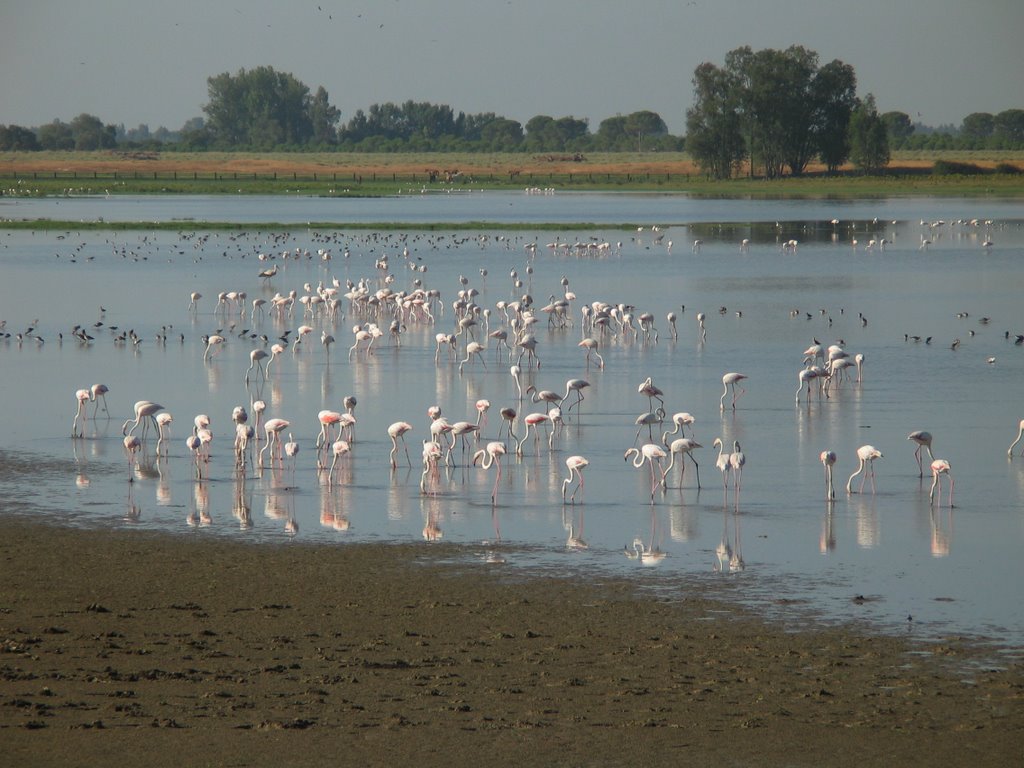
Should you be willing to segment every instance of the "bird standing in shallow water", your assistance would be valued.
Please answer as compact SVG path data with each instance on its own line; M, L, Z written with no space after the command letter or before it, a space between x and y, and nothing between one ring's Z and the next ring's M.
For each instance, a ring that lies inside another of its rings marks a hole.
M930 467L933 479L929 494L930 502L938 495L938 503L941 507L941 487L940 476L944 474L949 478L949 507L953 508L953 492L954 482L949 461L942 459L936 459L931 462Z
M926 431L914 431L907 436L907 439L916 443L917 447L914 454L919 466L919 477L923 477L923 464L922 449L927 449L928 453L929 459L934 460L931 447L933 438L931 433Z
M874 460L883 457L883 453L873 446L869 445L863 445L857 449L857 454L859 461L858 469L850 476L846 487L847 493L852 493L852 480L859 474L864 473L860 487L859 492L863 491L864 483L869 475L872 483L872 493L875 493L875 475L873 465Z

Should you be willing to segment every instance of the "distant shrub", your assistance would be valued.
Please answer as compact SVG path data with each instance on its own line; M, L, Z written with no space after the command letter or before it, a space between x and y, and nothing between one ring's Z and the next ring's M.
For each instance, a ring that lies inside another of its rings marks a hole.
M1004 162L995 165L994 172L998 174L1003 174L1016 175L1022 172L1020 168L1010 163Z
M976 164L944 160L938 160L933 164L932 173L935 175L980 175L986 173L987 170Z

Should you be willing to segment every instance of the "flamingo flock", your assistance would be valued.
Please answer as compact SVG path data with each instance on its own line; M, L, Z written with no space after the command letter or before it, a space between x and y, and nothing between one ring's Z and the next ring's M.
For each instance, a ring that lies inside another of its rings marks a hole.
M601 390L606 371L622 362L615 350L629 344L651 348L661 343L652 311L623 302L579 299L564 274L543 307L535 305L529 291L539 276L536 244L526 244L526 268L511 270L512 298L481 306L487 270L478 289L463 274L448 299L425 283L426 264L411 256L407 246L374 262L375 276L345 280L327 278L285 291L278 290L291 260L312 259L312 253L259 254L275 263L254 273L265 296L249 303L245 290L219 291L212 315L201 314L201 292L191 291L187 311L196 322L212 316L211 332L202 335L201 363L212 372L224 366L231 347L244 346L248 365L231 374L255 419L251 425L244 405L232 415L236 472L288 466L292 472L309 460L332 487L343 482L339 467L365 450L355 437L355 400L336 410L326 400L316 416L280 413L276 404L265 421L261 391L288 376L294 361L314 361L328 372L346 365L369 366L379 354L408 355L423 352L401 342L411 331L430 329L438 380L457 365L459 376L452 384L480 394L480 383L507 372L514 380L515 394L495 409L501 416L496 440L487 440L486 418L491 400L472 396L470 414L449 419L436 410L422 426L394 402L395 419L388 425L369 424L370 442L387 441L391 452L380 464L394 473L403 465L413 467L406 436L420 433L423 445L420 490L425 497L449 493L441 474L454 467L494 471L489 503L496 508L502 479L510 475L509 466L529 459L557 461L565 452L568 475L561 484L563 503L584 505L584 470L599 464L579 440L579 425L608 417L591 411L590 393ZM666 403L684 390L678 382L658 384L636 373L638 403L646 402L645 412L620 418L623 458L650 478L645 500L653 506L660 490L664 498L677 465L672 487L701 489L698 454L704 446L694 435L695 418L689 411L666 412ZM747 457L733 428L757 395L759 372L726 371L721 377L721 435L713 441L725 494L738 509ZM803 353L795 402L838 398L844 389L863 387L865 353L848 353L844 342L822 343L816 337ZM121 430L131 475L139 455L145 455L149 426L158 430L157 453L166 457L172 419L169 411L153 400L139 400ZM872 445L863 445L847 454L826 449L818 457L825 471L825 500L834 504L833 468L846 456L856 456L857 467L845 486L847 493L877 492L875 464L884 454ZM933 480L928 499L942 500L942 477L948 478L947 502L952 506L953 484L950 461L933 456L931 432L911 432L919 478L925 477L925 451ZM76 389L72 438L84 438L88 421L108 412L106 384ZM200 483L209 480L211 452L220 444L208 422L198 421L185 443ZM587 378L546 373L566 366L544 346L551 338L568 333L580 333L576 362ZM346 360L332 361L330 348L349 326L353 341ZM678 320L688 309L680 305L668 315L670 344L679 340ZM699 343L707 343L709 313L696 312ZM722 306L716 315L743 318L743 311ZM315 254L321 264L331 263L329 248ZM1024 420L1008 456L1024 437ZM157 342L165 345L172 334L163 328ZM693 256L701 255L702 240L694 241ZM688 484L687 465L693 465L693 481ZM630 446L627 433L635 426L634 441Z

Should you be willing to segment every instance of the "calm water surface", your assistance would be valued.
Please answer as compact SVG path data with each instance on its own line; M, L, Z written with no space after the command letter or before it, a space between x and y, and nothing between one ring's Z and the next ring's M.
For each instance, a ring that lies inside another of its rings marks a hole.
M0 316L10 337L0 342L0 384L7 400L0 442L0 489L7 514L21 511L74 525L156 529L186 535L341 546L362 541L455 541L507 563L568 573L628 573L684 596L697 585L725 582L738 598L782 618L868 622L880 629L931 638L963 634L1017 649L1024 645L1021 549L1024 539L1024 458L1006 456L1020 420L1024 349L1013 341L1024 329L1024 215L1017 204L990 201L728 202L645 195L474 195L373 200L170 198L5 201L0 215L119 220L358 220L381 220L596 221L588 232L240 232L0 232ZM427 407L438 404L449 421L476 420L478 398L492 403L478 448L497 438L502 406L527 414L545 407L519 398L506 355L498 361L493 340L479 362L435 361L435 333L456 330L452 309L463 275L494 330L505 322L495 305L529 293L540 308L567 286L575 295L569 328L550 328L543 312L536 326L541 369L523 370L523 384L564 393L567 379L581 377L591 384L551 447L527 440L522 458L507 456L493 507L494 472L473 467L457 447L435 494L420 494L420 442L428 437ZM392 290L409 290L417 279L443 297L433 325L409 321L398 346L385 335L370 353L348 355L353 325L369 320L343 301L344 318L308 315L250 317L251 300L349 280L382 287L388 274ZM675 474L650 502L650 473L622 460L650 403L637 387L648 375L663 392L666 412L691 412L702 488L689 461L681 490ZM284 417L300 449L295 462L239 474L234 469L232 407L265 400L267 417ZM653 313L657 335L598 335L606 368L588 367L581 348L581 306L596 299ZM825 396L794 402L803 352L815 339L866 356L860 383L854 375ZM333 486L316 467L317 412L357 397L354 449ZM150 435L131 477L121 442L121 426L140 399L160 402L173 416L169 456L159 459ZM920 478L908 432L932 431L934 455L951 461L956 506L929 504L930 475ZM251 350L304 323L314 330L276 361L268 379L244 383ZM199 413L210 415L214 437L207 481L197 482L185 439ZM713 438L740 442L746 457L740 494L724 493ZM846 479L857 467L856 448L869 442L881 450L874 492L846 494ZM76 389L107 383L110 416L89 407L84 437L71 439ZM389 467L386 427L399 419L414 425L408 441L413 466ZM561 503L566 458L578 453L590 460L576 505ZM737 409L719 410L723 373L748 375ZM835 450L836 501L826 502L819 453ZM217 305L218 292L246 292L246 312ZM220 332L228 340L205 362L202 335ZM635 222L644 231L601 229L601 223ZM319 339L323 329L337 337L328 357ZM71 335L76 324L95 337L86 345ZM141 338L140 344L114 342L128 328ZM267 282L256 275L274 263L279 273ZM548 248L579 241L608 248ZM706 312L706 339L698 332L697 312ZM202 293L197 312L187 309L192 291ZM673 338L666 315L677 313L678 338ZM689 221L654 232L651 223ZM867 251L870 239L891 241Z

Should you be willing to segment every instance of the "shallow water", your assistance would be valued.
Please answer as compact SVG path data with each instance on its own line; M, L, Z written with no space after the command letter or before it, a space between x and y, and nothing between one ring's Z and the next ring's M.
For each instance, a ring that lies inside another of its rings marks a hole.
M734 579L737 595L773 616L859 622L927 638L961 634L1020 649L1024 637L1024 605L1015 594L1024 573L1016 553L1024 540L1024 459L1005 453L1017 430L1024 352L1013 340L1023 331L1024 237L1018 206L980 201L761 202L697 201L671 196L559 195L549 198L477 194L367 201L365 220L603 221L644 223L642 233L600 229L563 236L529 232L6 232L0 233L0 314L11 337L0 343L0 382L8 400L0 442L0 492L37 514L78 525L145 528L264 541L306 540L332 546L368 540L486 542L507 564L579 572L629 573L681 594L705 579ZM579 376L591 382L552 448L527 440L522 459L506 455L496 505L490 499L495 473L470 466L458 447L434 494L420 494L420 445L428 434L427 407L438 404L450 421L475 420L477 399L492 403L477 449L498 436L500 407L513 406L523 414L545 408L519 399L506 357L497 363L493 342L480 363L435 362L435 333L455 330L451 306L462 274L498 326L496 304L529 292L540 307L567 285L577 296L568 330L536 324L541 368L523 372L523 383L564 393L567 379ZM216 306L219 291L245 291L248 301L323 283L384 279L373 262L387 254L395 291L417 280L441 291L446 307L433 324L409 323L398 348L384 335L372 354L347 355L357 317L345 303L345 319L306 316L254 319ZM322 220L356 220L353 213L324 210L341 203L314 199L19 200L0 215L65 217L121 219L166 220L193 214L207 220ZM636 388L648 375L664 391L665 411L693 413L701 489L688 461L684 485L650 494L650 473L622 460L650 403ZM233 465L231 408L265 399L268 417L285 417L300 448L295 462L238 475ZM585 363L579 306L596 299L653 312L659 338L602 337L603 370ZM824 397L793 402L803 351L816 338L865 355L862 382L854 376ZM316 467L317 412L358 397L353 451L333 486ZM158 460L151 435L131 473L121 444L121 426L139 399L156 400L174 416L168 457ZM956 507L929 504L930 475L920 478L909 431L931 430L935 454L952 462ZM276 361L268 380L244 381L255 340L238 336L243 329L274 337L306 322L315 330ZM746 458L740 494L724 493L711 441L740 441ZM185 440L198 413L210 414L214 436L207 480L198 483ZM100 382L108 384L109 416L89 406L84 438L71 439L76 389ZM866 442L880 448L875 493L845 493L846 478L857 468L856 448ZM413 466L388 467L387 425L399 419L414 424L408 443ZM586 484L573 505L561 503L567 456L587 456ZM731 370L749 375L737 407L720 410L721 376ZM826 502L820 451L836 451L836 502ZM207 362L201 336L220 330L228 339ZM553 241L610 243L601 251L547 248ZM143 340L137 345L112 340L129 327ZM337 338L328 357L318 339L325 328ZM70 335L77 323L95 337L85 345ZM267 283L256 274L274 262L280 271ZM870 238L890 240L884 251L863 249ZM667 312L678 313L678 339L671 338ZM652 221L694 222L651 232ZM204 294L195 313L187 308L192 290ZM706 340L698 332L696 312L706 312ZM780 249L790 237L801 241L794 252ZM979 225L947 222L978 217ZM534 259L523 246L539 242Z

